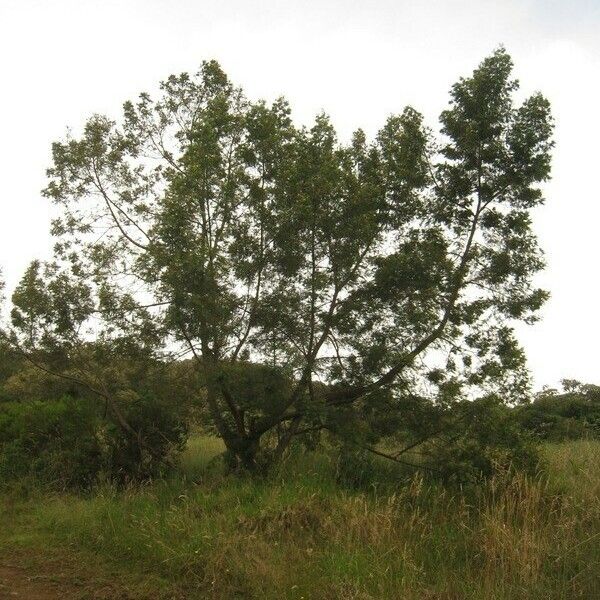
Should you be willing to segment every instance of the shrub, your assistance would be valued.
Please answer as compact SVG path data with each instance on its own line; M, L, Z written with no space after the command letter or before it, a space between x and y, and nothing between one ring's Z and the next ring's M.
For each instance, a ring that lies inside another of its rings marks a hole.
M170 404L153 396L140 397L125 404L126 417L136 435L125 435L122 430L104 419L101 408L97 403L90 400L66 396L59 399L21 403L5 403L0 410L0 481L4 482L31 476L41 482L62 488L88 488L100 477L118 482L147 479L169 468L187 440L187 424L180 411L172 410Z
M0 413L0 481L6 481L28 476L63 487L85 487L92 483L103 466L102 446L97 436L97 419L93 405L64 396L58 400L4 404Z
M600 392L598 386L581 384L565 380L565 391L561 393L553 389L547 389L540 392L532 403L518 409L518 415L521 425L541 439L549 441L562 441L586 438L596 438L600 436Z
M123 481L146 479L160 474L166 469L172 466L177 456L185 447L189 433L187 420L183 409L171 402L149 394L137 398L126 405L125 418L137 435L133 436L125 436L122 431L112 424L108 425L104 430L108 468L111 478Z
M444 480L460 483L471 482L494 475L497 471L516 470L532 473L537 469L539 462L538 450L534 437L522 428L512 409L501 402L498 398L490 396L456 406L454 426L426 449L428 460Z

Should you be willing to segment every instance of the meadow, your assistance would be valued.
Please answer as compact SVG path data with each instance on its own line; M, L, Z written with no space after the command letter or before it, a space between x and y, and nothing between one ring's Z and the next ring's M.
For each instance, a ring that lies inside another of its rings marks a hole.
M372 599L441 600L600 599L600 442L583 440L544 446L544 468L536 477L504 473L475 488L443 487L419 474L397 473L376 462L368 478L351 477L334 453L296 452L282 469L263 479L225 475L219 460L220 441L197 435L191 441L176 472L164 479L123 489L103 484L87 494L51 493L25 481L4 490L0 497L0 563L14 561L52 581L63 598L192 599L263 599L368 600Z

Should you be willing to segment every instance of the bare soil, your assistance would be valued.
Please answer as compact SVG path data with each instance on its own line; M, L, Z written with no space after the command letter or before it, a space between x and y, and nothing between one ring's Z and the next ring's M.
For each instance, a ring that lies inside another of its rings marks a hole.
M22 600L71 600L71 598L81 598L81 590L64 581L60 573L52 574L43 573L36 569L27 569L22 566L3 561L0 565L0 599Z
M97 579L82 572L66 562L56 558L41 557L35 554L16 553L0 556L0 600L117 600L131 598L126 592L119 590L111 583Z

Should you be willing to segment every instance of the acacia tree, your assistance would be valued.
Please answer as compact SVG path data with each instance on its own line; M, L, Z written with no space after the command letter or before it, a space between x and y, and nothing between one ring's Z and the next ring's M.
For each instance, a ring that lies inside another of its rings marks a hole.
M191 356L201 377L197 395L205 402L212 424L235 462L250 469L281 456L294 437L327 428L343 437L365 435L372 441L413 430L410 448L441 432L445 409L476 394L514 400L527 390L525 359L511 328L516 320L532 321L547 294L532 287L532 277L544 264L531 228L530 210L543 201L539 184L549 178L552 123L548 101L538 93L516 106L511 58L500 48L451 88L449 108L440 115L441 133L435 137L414 108L390 117L372 141L359 129L348 143L341 142L328 118L320 114L310 128L294 126L287 101L251 102L229 81L216 62L205 62L197 76L172 76L162 83L158 101L143 93L135 103L126 102L120 123L96 115L87 122L81 136L55 143L46 194L62 209L52 228L57 240L55 261L43 267L34 263L15 294L12 327L6 334L28 354L60 348L65 362L51 367L91 388L106 398L125 435L134 433L121 413L114 383L80 351L94 338L102 347L118 346L166 361Z

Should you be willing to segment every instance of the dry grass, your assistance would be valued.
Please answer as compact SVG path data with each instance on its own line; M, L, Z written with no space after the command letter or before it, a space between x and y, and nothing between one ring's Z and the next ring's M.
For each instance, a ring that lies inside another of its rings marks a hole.
M211 440L196 439L178 478L120 492L109 487L97 491L93 497L57 496L42 499L35 491L27 498L14 494L0 534L0 543L7 547L67 547L70 555L88 563L92 555L103 575L108 568L132 598L299 599L407 599L452 600L585 599L600 598L599 562L600 558L600 443L578 442L547 447L548 474L531 479L521 475L497 477L478 490L451 491L417 476L401 484L386 484L377 492L343 489L335 483L334 470L324 457L301 456L278 477L262 481L225 477L210 460L220 447Z

